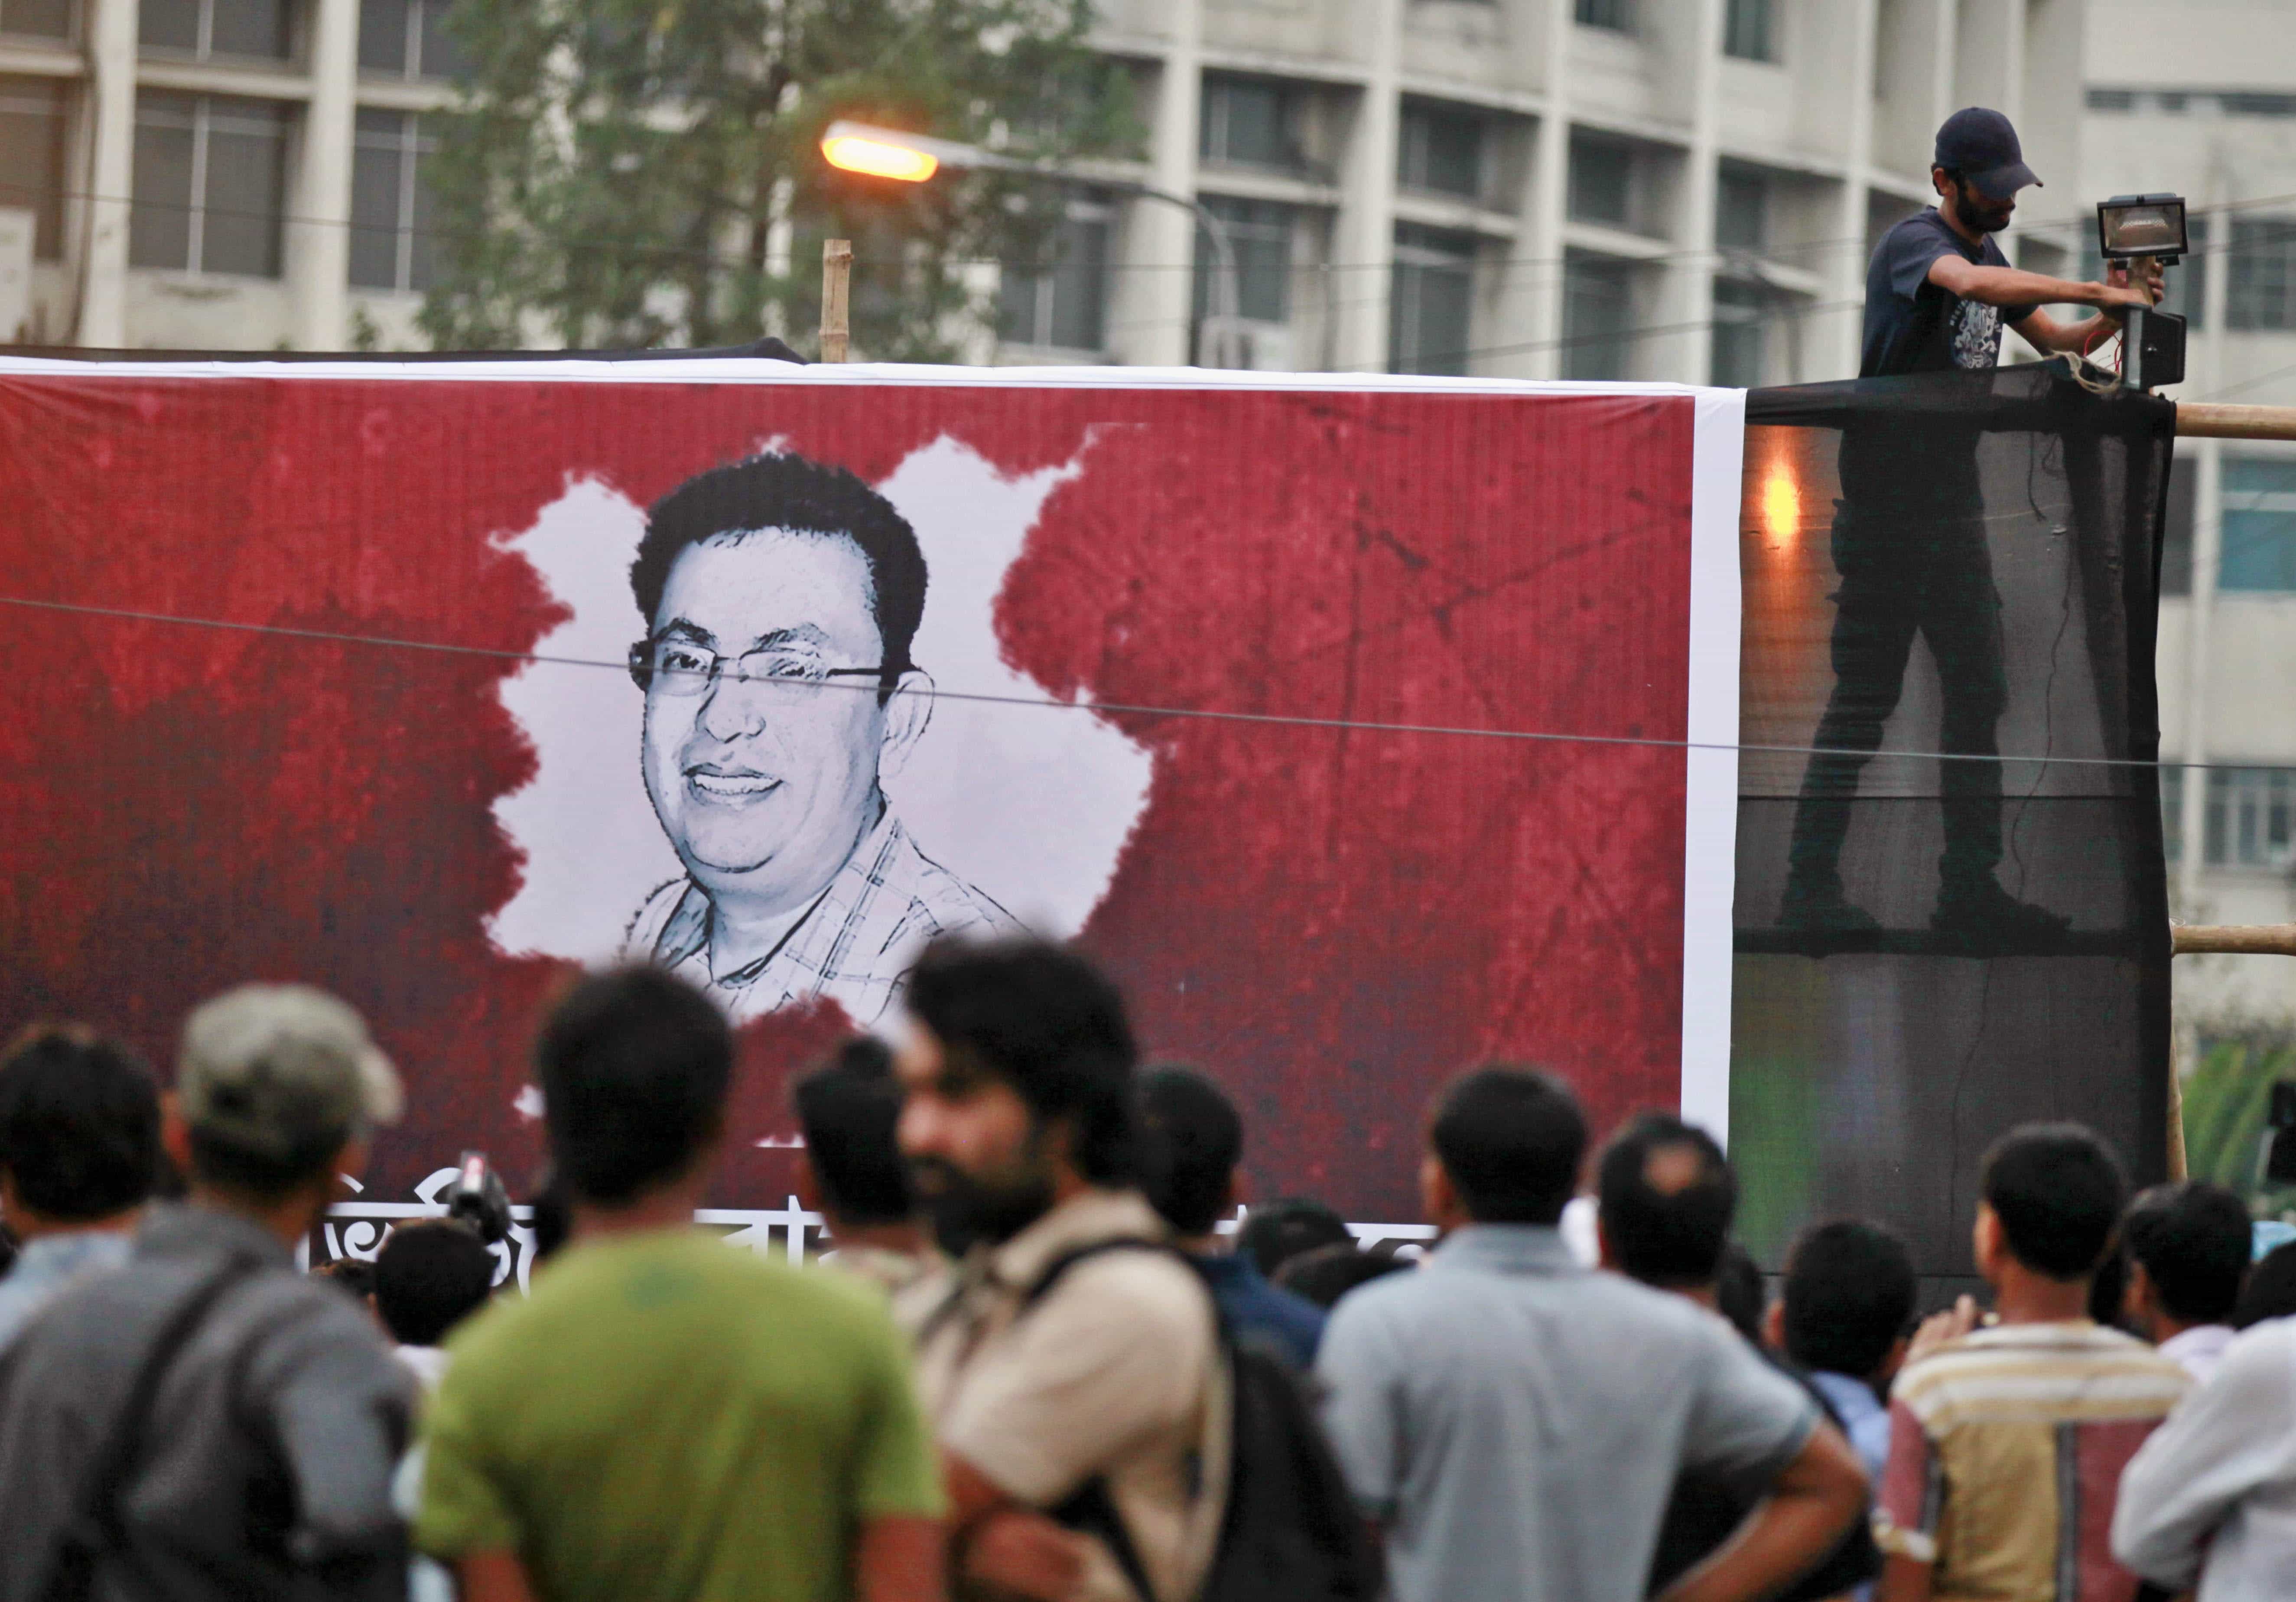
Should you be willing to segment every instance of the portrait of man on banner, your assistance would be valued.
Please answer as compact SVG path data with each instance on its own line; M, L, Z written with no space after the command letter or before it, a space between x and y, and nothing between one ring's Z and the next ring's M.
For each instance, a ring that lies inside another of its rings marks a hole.
M690 478L652 507L629 577L646 634L628 648L628 671L644 697L641 759L645 793L685 874L657 887L629 922L622 957L662 965L706 987L739 1023L817 998L833 1000L865 1028L892 1006L907 965L928 940L947 932L1009 933L1021 926L997 901L926 856L888 802L880 778L914 747L933 714L933 681L910 657L927 598L927 566L914 530L887 499L845 469L777 452Z

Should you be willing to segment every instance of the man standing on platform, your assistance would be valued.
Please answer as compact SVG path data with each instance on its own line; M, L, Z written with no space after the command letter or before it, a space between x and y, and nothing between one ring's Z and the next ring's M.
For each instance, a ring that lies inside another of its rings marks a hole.
M1839 866L1861 772L1898 703L1915 635L1927 638L1940 683L1944 847L1932 926L1941 932L2018 941L2062 936L2070 920L2013 897L1994 876L2004 853L1997 727L2007 703L2000 611L1988 552L1975 432L1964 423L1891 415L1884 426L1844 432L1832 552L1840 579L1832 644L1835 688L1815 736L1795 817L1781 922L1821 933L1874 933L1879 922L1846 896ZM2038 184L2008 119L1997 111L1972 107L1954 113L1938 130L1931 177L1939 203L1900 222L1881 239L1870 263L1860 377L1990 370L1997 365L2004 321L2041 353L2090 350L2116 331L2122 308L2158 300L2158 277L2132 284L2119 266L2101 283L2074 282L2013 268L1993 237L2011 225L2021 188ZM2041 308L2053 303L2095 306L2099 315L2066 325Z

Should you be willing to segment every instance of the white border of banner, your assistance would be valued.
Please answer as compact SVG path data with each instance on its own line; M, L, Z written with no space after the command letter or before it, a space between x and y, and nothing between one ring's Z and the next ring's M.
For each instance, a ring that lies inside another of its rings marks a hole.
M0 376L89 379L209 378L453 382L728 383L798 385L898 384L936 388L1195 389L1332 392L1385 391L1467 395L1648 395L1691 398L1695 400L1686 737L1685 855L1680 1094L1681 1114L1726 1143L1728 1134L1741 608L1739 549L1745 392L1669 383L1602 383L1332 373L1270 373L1124 366L1012 368L864 364L801 366L763 358L668 357L603 360L539 355L526 359L459 361L86 360L0 356Z

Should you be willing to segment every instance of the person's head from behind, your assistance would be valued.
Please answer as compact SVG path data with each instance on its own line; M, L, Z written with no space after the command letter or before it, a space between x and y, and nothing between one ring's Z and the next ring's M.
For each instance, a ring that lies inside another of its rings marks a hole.
M1150 1201L1175 1233L1184 1240L1208 1240L1219 1219L1232 1212L1238 1201L1237 1171L1243 1144L1243 1124L1234 1105L1218 1085L1197 1071L1176 1064L1149 1069L1140 1076L1139 1104L1143 1138L1143 1179Z
M534 1055L555 1178L563 1181L573 1207L611 1211L629 1208L672 1188L704 1186L720 1140L733 1066L732 1032L722 1013L693 987L656 968L629 967L585 978L553 1007L537 1038Z
M1605 1264L1646 1285L1675 1291L1707 1291L1715 1286L1734 1219L1738 1193L1735 1176L1718 1144L1705 1131L1670 1114L1647 1112L1628 1122L1604 1148L1597 1170L1597 1227Z
M1324 1203L1309 1197L1289 1197L1250 1207L1237 1234L1236 1251L1250 1259L1264 1276L1272 1278L1292 1259L1329 1245L1353 1245L1354 1235L1337 1212Z
M2085 1287L2114 1243L2128 1190L2118 1158L2094 1132L2079 1124L2055 1123L2021 1125L1987 1151L1980 1166L1980 1198L1972 1239L1978 1271L1997 1289L2021 1269L2041 1279Z
M439 1346L456 1324L485 1305L491 1294L498 1264L495 1254L471 1228L455 1221L439 1220L403 1226L390 1233L374 1262L373 1294L377 1313L394 1339L405 1346Z
M842 864L880 808L879 770L921 734L930 711L929 684L909 658L924 605L927 569L914 531L890 504L847 470L778 453L707 472L680 485L652 507L630 572L634 596L648 633L629 650L629 670L644 694L643 776L659 822L692 876L716 902L771 913L791 909L819 891Z
M2288 1241L2276 1247L2251 1267L2230 1320L2235 1329L2245 1330L2265 1320L2296 1316L2296 1241Z
M0 1214L22 1241L49 1233L121 1223L148 1199L160 1163L160 1102L151 1073L127 1047L78 1027L45 1025L27 1032L0 1059Z
M805 1147L803 1187L824 1213L833 1236L914 1223L916 1209L907 1169L899 1149L897 1133L903 1097L888 1046L865 1035L845 1042L825 1063L799 1081L793 1095Z
M366 1139L374 1127L395 1120L402 1102L398 1076L354 1008L330 994L308 986L255 984L234 989L195 1008L184 1026L175 1091L162 1129L170 1154L190 1177L193 1198L260 1215L299 1235L332 1198L337 1173L355 1173L364 1165Z
M1466 1224L1527 1224L1554 1227L1575 1192L1588 1139L1585 1118L1570 1089L1550 1075L1521 1066L1490 1064L1467 1072L1441 1093L1429 1124L1429 1151L1421 1166L1422 1201L1429 1220L1447 1230Z
M1411 1261L1400 1257L1388 1244L1365 1251L1351 1240L1319 1247L1289 1260L1275 1277L1276 1285L1329 1311L1345 1296L1360 1286L1413 1267Z
M1813 1225L1799 1235L1788 1253L1780 1300L1770 1310L1767 1322L1771 1343L1803 1369L1842 1375L1880 1387L1900 1366L1907 1345L1906 1328L1915 1309L1918 1281L1905 1242L1886 1228L1860 1220L1842 1219Z
M2189 1327L2228 1322L2237 1304L2251 1257L2253 1229L2246 1205L2238 1195L2221 1186L2195 1180L2152 1187L2137 1195L2122 1222L2122 1240L2130 1268L2123 1301L2128 1316L2155 1343L2169 1338Z
M1121 993L1087 958L1071 949L1040 941L943 939L930 946L910 974L906 999L911 1026L895 1058L905 1096L898 1136L921 1198L964 1238L995 1242L1009 1238L1082 1187L1122 1185L1135 1178L1134 1069L1137 1055Z

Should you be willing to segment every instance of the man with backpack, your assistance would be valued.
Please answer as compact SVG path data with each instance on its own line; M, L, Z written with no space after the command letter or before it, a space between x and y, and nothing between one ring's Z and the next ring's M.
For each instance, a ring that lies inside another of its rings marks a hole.
M909 979L910 1032L896 1060L906 1096L898 1133L925 1202L976 1244L919 1335L919 1382L942 1449L956 1590L1069 1602L1168 1602L1252 1594L1303 1598L1372 1594L1353 1546L1359 1535L1336 1472L1283 1361L1225 1340L1211 1294L1134 1184L1133 1039L1119 990L1080 956L1045 943L940 941L928 949ZM1325 1480L1279 1465L1323 1463ZM1338 1528L1306 1523L1319 1508L1334 1514Z
M248 986L211 1000L190 1015L161 1138L192 1180L188 1204L152 1208L126 1267L74 1287L41 1311L0 1366L0 1602L78 1602L90 1597L164 1597L180 1602L283 1596L394 1602L406 1592L404 1532L389 1498L391 1471L406 1442L412 1384L359 1305L321 1280L296 1273L292 1254L332 1201L338 1175L362 1167L366 1131L397 1115L398 1082L356 1013L335 998L304 986Z

